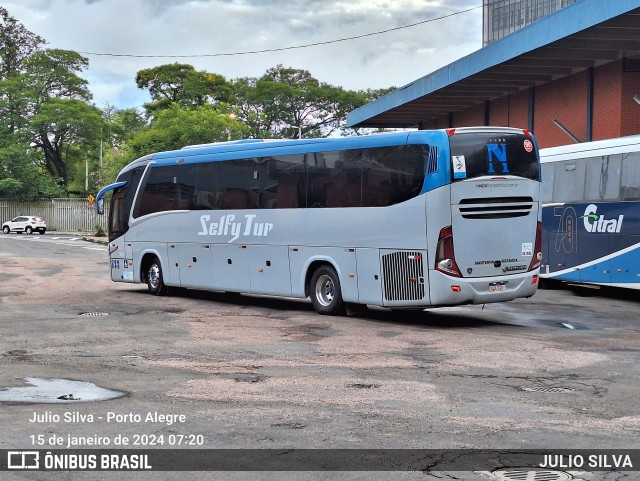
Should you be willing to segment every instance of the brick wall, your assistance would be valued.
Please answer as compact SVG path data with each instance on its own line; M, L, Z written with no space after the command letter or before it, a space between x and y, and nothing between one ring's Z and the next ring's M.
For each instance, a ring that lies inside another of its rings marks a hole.
M585 71L536 87L534 121L534 133L541 148L572 143L572 139L553 123L554 118L562 123L565 127L582 141L586 141L587 93L588 72Z
M573 143L572 139L552 122L555 118L581 140L587 141L588 71L583 71L578 73L535 87L534 123L533 131L541 148ZM624 72L622 59L598 67L593 70L593 90L594 88L592 139L598 140L636 134L640 134L640 105L633 101L633 95L640 95L640 72ZM489 124L496 126L508 126L529 129L529 90L523 90L511 95L491 100L489 106ZM453 127L484 125L484 113L485 105L483 103L453 114ZM445 115L432 121L424 122L423 128L449 128L449 117Z
M620 131L620 136L640 134L640 105L633 100L633 95L640 95L640 72L622 72L621 77L621 107L620 112L621 118L620 122L621 126Z
M463 127L480 126L484 125L485 117L485 103L480 103L470 108L460 112L455 112L453 115L453 122L455 127Z
M489 117L489 124L493 126L509 126L509 112L510 96L508 96L493 100L490 102Z
M621 102L622 96L621 85L622 61L615 61L594 69L594 107L593 140L601 140L609 138L621 136Z

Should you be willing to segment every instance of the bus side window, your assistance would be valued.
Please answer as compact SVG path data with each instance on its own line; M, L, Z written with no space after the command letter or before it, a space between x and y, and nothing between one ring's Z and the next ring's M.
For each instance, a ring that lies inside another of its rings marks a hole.
M586 168L585 163L578 160L571 160L557 163L554 180L554 202L580 202L584 200L585 184L585 176Z
M178 166L172 166L168 167L152 167L145 183L138 209L137 216L142 216L153 213L178 209L178 203L177 180L178 170Z
M640 199L640 152L634 152L629 154L625 154L622 163L622 178L620 190L620 194L621 200L636 200Z
M557 164L552 162L548 163L542 164L542 172L541 195L541 201L544 203L550 203L553 198L554 174L555 168Z
M293 208L305 207L306 188L305 184L306 180L306 166L304 154L293 154L270 158L264 163L265 167L263 170L264 174L260 180L260 204L261 208Z
M242 159L219 163L218 170L219 182L228 187L219 191L219 208L224 209L258 209L257 179L253 178L256 167L253 159Z
M619 195L621 164L621 155L611 155L592 158L587 160L586 186L585 189L585 201L617 200Z
M217 184L217 167L218 163L214 162L203 163L197 164L197 182L193 202L192 209L200 210L205 209L213 209L217 208L218 199Z
M178 170L178 175L176 180L177 184L177 208L180 210L189 210L193 208L194 202L194 198L198 181L197 164L188 164L183 166L183 168Z

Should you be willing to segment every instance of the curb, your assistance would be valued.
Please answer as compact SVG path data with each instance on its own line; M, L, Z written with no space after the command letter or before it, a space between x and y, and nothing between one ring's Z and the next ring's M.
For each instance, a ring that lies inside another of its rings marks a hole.
M82 236L83 240L89 242L95 243L103 245L108 245L108 239L105 237L86 236Z

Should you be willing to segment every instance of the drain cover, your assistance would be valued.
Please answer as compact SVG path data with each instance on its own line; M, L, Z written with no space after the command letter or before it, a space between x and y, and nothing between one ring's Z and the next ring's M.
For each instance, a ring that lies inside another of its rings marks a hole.
M527 468L510 468L508 469L501 469L493 472L492 474L500 481L569 481L573 479L573 477L567 473L559 471L549 470L539 470Z
M553 387L535 386L533 387L522 387L522 391L533 392L539 392L560 393L570 393L574 391L574 389L566 387Z
M111 315L109 313L101 312L86 312L79 315L84 316L94 316L98 317L103 316L107 316Z

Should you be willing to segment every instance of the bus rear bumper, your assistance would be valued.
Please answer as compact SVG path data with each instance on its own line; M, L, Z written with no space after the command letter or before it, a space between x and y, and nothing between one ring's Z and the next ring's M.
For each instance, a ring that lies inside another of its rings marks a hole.
M518 298L533 296L537 290L539 281L538 270L530 272L512 275L478 279L470 278L457 278L448 276L438 271L429 271L431 303L435 305L482 304L488 303L509 301Z

